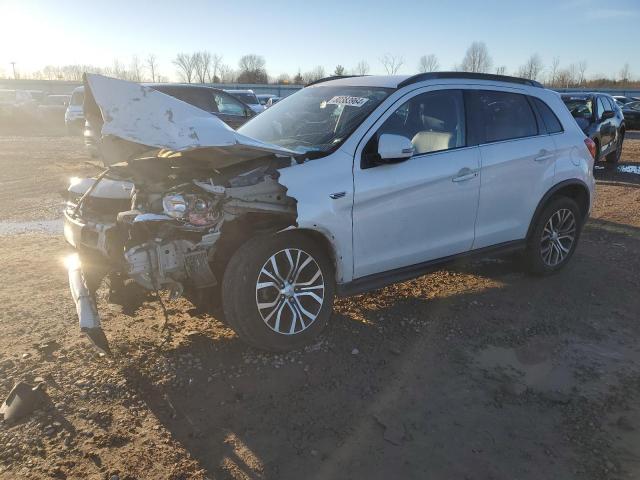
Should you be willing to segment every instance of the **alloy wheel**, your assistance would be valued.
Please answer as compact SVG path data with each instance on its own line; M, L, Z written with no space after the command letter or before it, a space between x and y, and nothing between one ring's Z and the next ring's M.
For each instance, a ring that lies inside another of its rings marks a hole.
M275 332L284 335L295 335L309 328L316 320L322 308L325 298L325 284L323 275L319 265L311 255L301 249L287 248L274 254L265 262L258 275L256 286L256 304L261 317L267 326Z
M571 251L576 237L576 220L572 211L566 208L562 208L552 214L546 224L543 231L541 241L541 254L543 262L549 267L553 267L557 266L565 260Z

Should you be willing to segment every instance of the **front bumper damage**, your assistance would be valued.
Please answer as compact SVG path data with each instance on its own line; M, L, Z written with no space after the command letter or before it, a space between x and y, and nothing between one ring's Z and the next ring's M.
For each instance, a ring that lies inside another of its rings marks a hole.
M66 259L71 294L75 304L81 332L85 333L94 346L101 352L105 354L111 354L108 342L102 329L94 295L90 291L87 285L82 269L81 263L77 253L69 256Z
M167 289L173 298L184 294L195 299L212 298L217 279L235 246L257 232L275 231L297 225L296 201L286 195L287 189L278 182L278 169L295 165L294 152L240 135L214 116L148 87L95 75L88 75L85 80L85 114L92 127L101 132L100 147L107 170L95 179L76 180L69 188L64 216L64 237L76 251L67 262L70 290L75 304L81 330L102 353L110 353L108 341L102 329L96 301L96 291L105 275L110 277L110 295L131 287L156 292Z

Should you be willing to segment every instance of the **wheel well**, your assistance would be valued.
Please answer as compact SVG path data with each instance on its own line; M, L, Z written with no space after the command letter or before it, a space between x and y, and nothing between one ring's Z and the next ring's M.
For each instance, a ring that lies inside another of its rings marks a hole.
M325 235L320 232L316 230L308 229L299 229L295 231L299 231L313 240L324 250L332 265L334 269L334 274L337 270L337 264L338 258L334 248L330 241Z
M561 196L567 197L573 199L578 205L582 214L583 220L585 220L589 212L590 196L588 189L583 183L569 183L551 190L543 197L539 204L532 219L527 235L527 239L532 231L539 215L540 215L548 203Z
M220 240L216 243L216 249L214 254L212 263L213 273L220 282L229 261L238 248L251 238L257 235L273 233L295 224L295 218L286 215L266 214L254 214L248 213L227 223L222 227Z

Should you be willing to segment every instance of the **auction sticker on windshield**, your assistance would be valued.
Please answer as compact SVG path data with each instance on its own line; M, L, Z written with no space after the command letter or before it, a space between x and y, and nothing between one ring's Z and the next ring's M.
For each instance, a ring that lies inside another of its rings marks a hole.
M326 103L329 105L344 105L349 106L360 107L364 105L369 99L367 98L351 96L335 96Z

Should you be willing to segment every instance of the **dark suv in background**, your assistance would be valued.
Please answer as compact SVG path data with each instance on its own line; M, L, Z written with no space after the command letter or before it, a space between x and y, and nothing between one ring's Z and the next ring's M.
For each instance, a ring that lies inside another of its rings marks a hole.
M617 163L620 159L625 132L625 123L623 114L616 102L610 95L599 93L568 93L562 95L562 99L584 133L596 143L596 160L605 160L611 163Z

